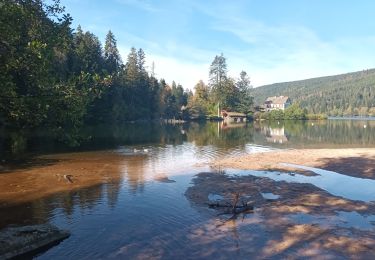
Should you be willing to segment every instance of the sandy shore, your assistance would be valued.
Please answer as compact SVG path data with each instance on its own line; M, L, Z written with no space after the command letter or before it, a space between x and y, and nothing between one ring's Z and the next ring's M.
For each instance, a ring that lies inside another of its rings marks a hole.
M344 197L336 196L312 184L277 181L267 178L252 176L231 176L220 172L202 172L193 179L193 185L189 187L185 195L198 209L207 214L212 214L212 224L202 234L209 234L206 239L203 235L202 241L216 241L220 239L223 232L232 233L240 242L247 245L240 251L247 256L252 253L251 248L256 248L254 259L372 259L375 254L375 241L374 224L371 220L375 215L375 203L358 200L351 200ZM274 170L287 172L292 171L304 174L312 174L280 165L282 163L289 163L325 169L352 176L375 179L375 149L311 149L275 151L224 158L213 162L213 167L219 170L231 168L254 170ZM253 209L243 214L235 214L232 209L233 205L252 205ZM271 200L264 196L271 196Z
M309 149L287 150L274 151L258 153L235 157L230 157L219 159L213 162L213 167L259 170L270 170L291 171L296 169L280 165L283 163L289 163L325 169L352 176L358 177L375 179L375 148L360 148L356 149Z
M212 222L199 233L199 238L204 243L212 242L213 246L226 234L231 234L238 239L238 243L244 245L241 249L244 258L263 259L372 259L375 254L375 237L374 228L367 218L375 214L375 203L350 200L332 195L325 191L310 184L296 183L289 183L281 181L276 181L266 178L251 176L232 177L224 174L209 172L204 172L197 175L193 181L193 185L186 191L185 195L197 209L208 214L212 214ZM254 209L243 214L235 215L226 213L220 207L211 208L207 205L214 200L221 205L233 205L237 193L239 197L238 205L253 205ZM271 199L265 198L263 194L271 193L277 197ZM227 250L236 250L235 246ZM217 198L209 199L214 194Z
M104 151L98 152L72 153L41 156L25 164L7 167L0 170L0 208L35 200L55 194L65 192L91 187L105 183L117 182L123 178L123 168L126 167L129 171L128 177L130 181L142 181L143 174L139 172L139 168L143 163L145 156L141 155L126 156L116 153Z

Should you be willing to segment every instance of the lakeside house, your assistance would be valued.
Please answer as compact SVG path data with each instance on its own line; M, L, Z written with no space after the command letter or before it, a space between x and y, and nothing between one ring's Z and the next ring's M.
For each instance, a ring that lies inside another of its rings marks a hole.
M246 116L244 113L234 112L229 112L225 110L222 110L221 113L221 117L222 117L224 122L227 123L242 123L246 122Z
M287 96L275 96L271 97L268 97L265 102L264 105L264 109L265 111L280 110L284 110L291 105L291 101L289 97Z

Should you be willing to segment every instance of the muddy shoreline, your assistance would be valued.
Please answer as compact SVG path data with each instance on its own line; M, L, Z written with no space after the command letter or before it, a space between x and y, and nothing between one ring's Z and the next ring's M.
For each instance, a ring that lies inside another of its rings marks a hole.
M327 191L312 184L306 183L298 183L274 180L266 175L261 176L251 175L251 172L274 172L279 175L289 174L293 176L299 174L311 176L317 175L313 172L305 171L294 167L301 165L324 169L341 174L360 178L375 179L375 149L304 149L275 151L219 159L212 162L213 172L202 172L193 179L193 185L186 191L185 195L193 206L204 212L211 212L215 229L211 237L220 236L221 232L230 232L235 229L235 236L241 239L241 243L245 243L247 247L241 250L245 257L252 251L247 252L247 248L257 248L257 254L253 259L277 259L281 258L296 259L306 258L331 259L371 259L375 254L375 201L350 200L344 197L333 195ZM232 207L235 202L239 205L251 205L255 209L242 214L235 214L227 210L223 212L222 207L212 207L212 205L228 205ZM237 170L250 170L248 175L232 175L228 173ZM297 164L295 166L283 165L283 163ZM258 230L256 235L248 230Z
M278 259L282 258L293 259L309 258L318 259L371 259L375 254L375 237L374 233L375 203L371 202L355 201L335 196L311 184L291 183L283 181L275 181L268 178L250 176L228 176L224 171L218 172L202 172L193 179L193 185L186 191L185 195L194 207L201 211L211 213L213 230L210 239L219 238L223 232L230 233L234 231L240 242L247 245L241 252L244 257L251 253L250 248L257 248L255 259ZM226 214L219 208L209 207L214 202L221 205L232 204L236 196L240 197L239 205L251 204L255 209L242 214ZM251 230L258 230L255 235Z
M328 170L355 177L375 179L375 148L355 148L353 149L303 149L281 150L250 154L241 156L221 158L212 162L212 166L219 169L229 168L249 170L289 171L301 171L289 166L283 166L282 163L296 164Z
M32 201L59 193L72 191L90 187L100 184L119 181L122 177L122 169L126 160L127 167L134 167L135 173L146 157L142 154L124 155L109 151L99 152L72 153L40 156L27 165L15 167L3 167L0 171L0 208L3 208ZM235 157L227 157L216 160L210 164L217 169L231 168L240 169L289 171L299 172L308 175L313 173L284 166L279 163L290 163L315 167L334 171L344 174L357 177L375 179L375 148L369 149L313 149L281 150L251 154ZM161 177L156 175L156 179Z

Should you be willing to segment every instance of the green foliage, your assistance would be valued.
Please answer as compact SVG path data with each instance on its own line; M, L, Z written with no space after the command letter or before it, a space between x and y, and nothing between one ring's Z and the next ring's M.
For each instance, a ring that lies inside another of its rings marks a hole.
M192 119L201 119L205 118L207 114L208 114L210 101L209 100L210 91L208 86L201 80L196 84L194 88L195 91L194 95L191 95L188 101L189 112Z
M285 117L284 111L280 110L274 110L269 112L268 112L266 116L267 119L270 120L283 120Z
M274 110L267 112L261 113L263 112L256 112L254 115L254 119L259 120L265 119L270 120L297 120L316 119L324 119L324 115L310 115L310 118L308 117L306 109L302 109L298 103L295 103L288 107L285 111L281 110Z
M0 123L18 127L44 125L53 125L62 126L71 123L75 124L82 118L85 108L80 107L87 102L89 90L88 86L78 87L73 84L81 82L80 73L76 76L72 72L71 64L73 63L72 54L73 37L70 29L71 17L62 13L64 8L59 7L57 0L48 6L41 1L3 1L0 10L1 46L0 79L2 83L2 88L0 100ZM51 19L50 17L56 18L57 22Z
M248 114L252 111L253 101L253 97L251 93L252 91L252 87L250 84L250 79L246 72L241 70L240 77L236 83L237 89L238 87L239 97L239 102L237 105L236 110L243 113Z
M230 111L235 111L247 114L252 111L253 98L251 92L250 80L246 72L242 71L240 77L237 81L227 76L227 69L226 58L221 54L220 56L216 56L211 64L209 72L209 83L207 87L201 80L195 87L195 94L189 101L189 109L193 118L204 118L217 116L219 109L224 109Z
M96 123L103 122L108 123L135 120L147 120L162 117L173 118L182 117L181 107L186 106L189 93L184 90L182 86L174 83L171 88L163 81L159 81L147 72L145 66L146 55L142 49L131 48L125 64L122 63L114 34L110 30L106 36L104 49L96 36L89 32L84 32L80 25L75 32L70 28L72 19L59 4L58 0L51 1L47 4L41 0L24 1L20 0L6 0L1 2L0 15L0 80L1 84L0 105L0 125L6 125L12 127L28 127L49 126L58 129L72 128L77 129L85 123Z
M280 83L259 87L254 90L255 103L259 105L263 104L266 98L270 96L280 95L289 96L293 102L297 102L311 114L327 114L333 116L348 116L357 115L362 116L374 114L375 104L375 69L334 76L316 78L299 81Z
M306 116L308 120L325 120L329 117L325 114L307 114L307 116Z
M106 36L104 51L104 55L107 71L111 74L118 71L122 63L121 58L119 52L117 48L117 42L114 35L111 31L109 31Z
M301 108L298 103L295 103L285 109L284 115L284 119L289 120L305 120L307 116L307 111Z

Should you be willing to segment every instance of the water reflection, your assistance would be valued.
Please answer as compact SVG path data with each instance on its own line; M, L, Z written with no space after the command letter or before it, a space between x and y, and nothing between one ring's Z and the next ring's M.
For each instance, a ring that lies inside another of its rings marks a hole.
M254 237L243 238L250 232L237 230L238 226L225 227L233 231L233 238L228 240L215 224L207 222L210 218L190 206L183 194L195 173L206 170L205 165L198 165L215 158L265 150L271 146L276 148L295 147L375 147L375 121L367 121L365 129L361 121L283 122L257 122L245 124L227 125L220 123L194 123L178 125L152 124L127 124L112 126L99 126L82 129L79 133L79 146L59 142L53 132L39 131L10 131L0 130L0 142L1 158L0 177L0 195L10 191L28 192L40 184L38 176L49 176L48 185L71 185L58 180L54 174L72 174L78 183L83 174L101 176L100 183L90 182L83 188L76 187L68 191L61 191L34 199L22 195L23 202L13 206L9 201L0 201L0 228L10 224L27 224L51 222L62 228L71 230L73 235L61 244L40 257L49 259L61 256L68 258L91 258L140 256L140 251L145 250L145 256L159 250L163 256L185 256L185 252L176 250L190 244L191 255L198 257L204 256L202 243L212 247L207 256L220 256L217 244L219 239L227 249L226 256L233 256L233 250L243 250ZM252 234L265 233L260 226L254 225ZM34 190L34 194L43 192L43 188ZM216 240L206 234L215 234ZM255 221L256 213L253 218L246 221ZM250 249L256 253L258 247ZM266 243L263 235L262 243ZM16 184L22 187L10 186Z
M290 174L274 171L237 170L233 169L227 170L228 176L245 176L250 175L258 177L265 177L277 181L283 181L291 183L310 183L328 192L333 195L342 197L351 200L357 200L367 202L375 201L375 180L355 177L350 176L331 171L310 167L292 164L282 164L295 169L302 169L316 173L316 175L311 176L307 176L299 174Z
M254 143L282 148L329 148L352 147L374 147L375 143L375 121L355 120L327 120L323 121L280 121L270 122L266 121L258 122L254 122ZM367 128L363 128L365 124Z
M269 126L263 126L261 131L266 137L267 142L275 143L279 143L282 144L287 142L288 140L288 138L285 133L285 128L283 127L280 128L278 127L273 128Z
M283 147L367 147L375 146L375 120L370 121L354 120L326 120L324 121L277 121L273 122L265 121L243 124L226 124L222 122L193 123L177 125L154 123L146 123L114 125L103 125L92 127L87 127L77 132L75 142L61 142L60 134L52 129L23 130L19 131L0 129L0 147L2 160L11 160L28 157L33 154L43 154L72 151L79 151L112 149L120 146L151 145L181 145L185 143L192 143L198 146L212 145L218 148L243 148L248 143L268 146Z
M301 213L292 214L287 216L295 222L301 224L318 224L326 228L333 225L348 228L354 228L364 230L375 230L374 222L375 224L375 215L364 216L354 211L349 212L345 211L338 211L336 215L331 215L327 216L323 215L317 215Z

